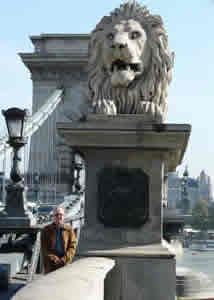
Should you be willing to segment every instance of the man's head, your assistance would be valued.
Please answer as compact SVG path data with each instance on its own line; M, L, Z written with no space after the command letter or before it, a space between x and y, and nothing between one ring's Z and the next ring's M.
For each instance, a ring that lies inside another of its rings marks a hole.
M63 225L64 223L64 209L61 207L57 207L54 211L54 223L59 226Z

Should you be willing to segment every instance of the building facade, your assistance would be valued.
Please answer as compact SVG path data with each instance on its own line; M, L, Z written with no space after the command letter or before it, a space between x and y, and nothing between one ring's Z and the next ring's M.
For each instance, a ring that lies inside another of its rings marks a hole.
M191 212L197 202L201 199L205 200L210 203L214 200L213 197L213 192L211 180L210 176L207 175L203 169L197 179L189 177L187 167L183 175L180 178L178 172L168 173L168 207L172 209L182 209L183 205L182 201L184 201L184 195L188 201L188 208Z
M198 178L199 189L200 195L200 199L205 200L209 201L207 202L213 201L213 192L211 180L210 176L207 175L204 170L202 170L199 177Z

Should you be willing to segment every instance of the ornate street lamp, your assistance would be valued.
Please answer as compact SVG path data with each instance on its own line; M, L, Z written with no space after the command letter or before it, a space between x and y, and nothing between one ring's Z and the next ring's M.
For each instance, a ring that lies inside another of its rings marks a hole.
M35 222L33 221L32 214L28 211L25 196L25 187L23 183L23 177L20 170L21 156L20 149L27 143L27 139L24 135L25 122L29 115L28 110L22 110L18 108L11 108L7 110L2 112L5 118L8 131L9 138L7 143L13 148L13 161L12 168L10 173L10 177L11 181L6 188L7 192L5 209L0 215L0 226L28 226Z
M13 148L14 154L13 160L13 164L10 175L11 180L15 183L16 183L22 180L22 178L19 165L20 165L21 159L20 154L20 150L27 142L27 138L25 138L23 134L25 122L29 114L27 110L22 110L18 108L11 108L7 110L6 111L2 110L2 114L4 115L6 121L8 132L9 137L8 144Z
M34 179L34 189L36 196L36 204L39 205L40 203L39 194L40 188L39 190L40 175L38 172L35 172L33 177Z
M79 192L80 194L83 189L83 187L80 182L80 174L84 167L81 155L77 152L72 152L72 168L71 166L72 172L72 180L73 192L78 194Z
M75 191L78 192L80 192L82 188L82 185L80 183L80 173L83 169L83 164L80 162L76 162L75 165L76 174L74 188L75 186Z
M83 187L80 182L80 174L81 172L84 168L83 161L82 163L82 158L78 152L72 151L71 168L71 178L72 192L76 194L81 193L81 191L83 188Z
M190 207L188 191L188 179L189 175L187 167L186 167L181 180L181 193L182 209L183 214L188 214L189 212Z

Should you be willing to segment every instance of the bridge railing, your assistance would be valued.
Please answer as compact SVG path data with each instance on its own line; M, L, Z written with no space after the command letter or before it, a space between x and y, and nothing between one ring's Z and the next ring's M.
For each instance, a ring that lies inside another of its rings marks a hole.
M48 300L56 300L60 299L69 300L100 300L104 299L104 280L109 271L114 267L114 262L112 259L99 257L91 257L89 258L83 258L76 261L71 264L46 275L44 275L40 278L28 284L17 292L11 299L14 300L25 300L23 299L39 300L43 299Z

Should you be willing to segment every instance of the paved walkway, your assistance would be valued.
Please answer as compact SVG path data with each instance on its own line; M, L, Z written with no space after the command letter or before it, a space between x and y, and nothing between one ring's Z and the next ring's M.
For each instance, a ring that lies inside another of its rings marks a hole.
M19 274L15 274L17 275L13 278L12 278L8 289L6 290L0 289L0 300L10 300L15 293L21 288L25 286L26 282L26 274L21 273ZM37 275L34 275L34 280L38 279L39 278L44 275L39 274L35 274Z

